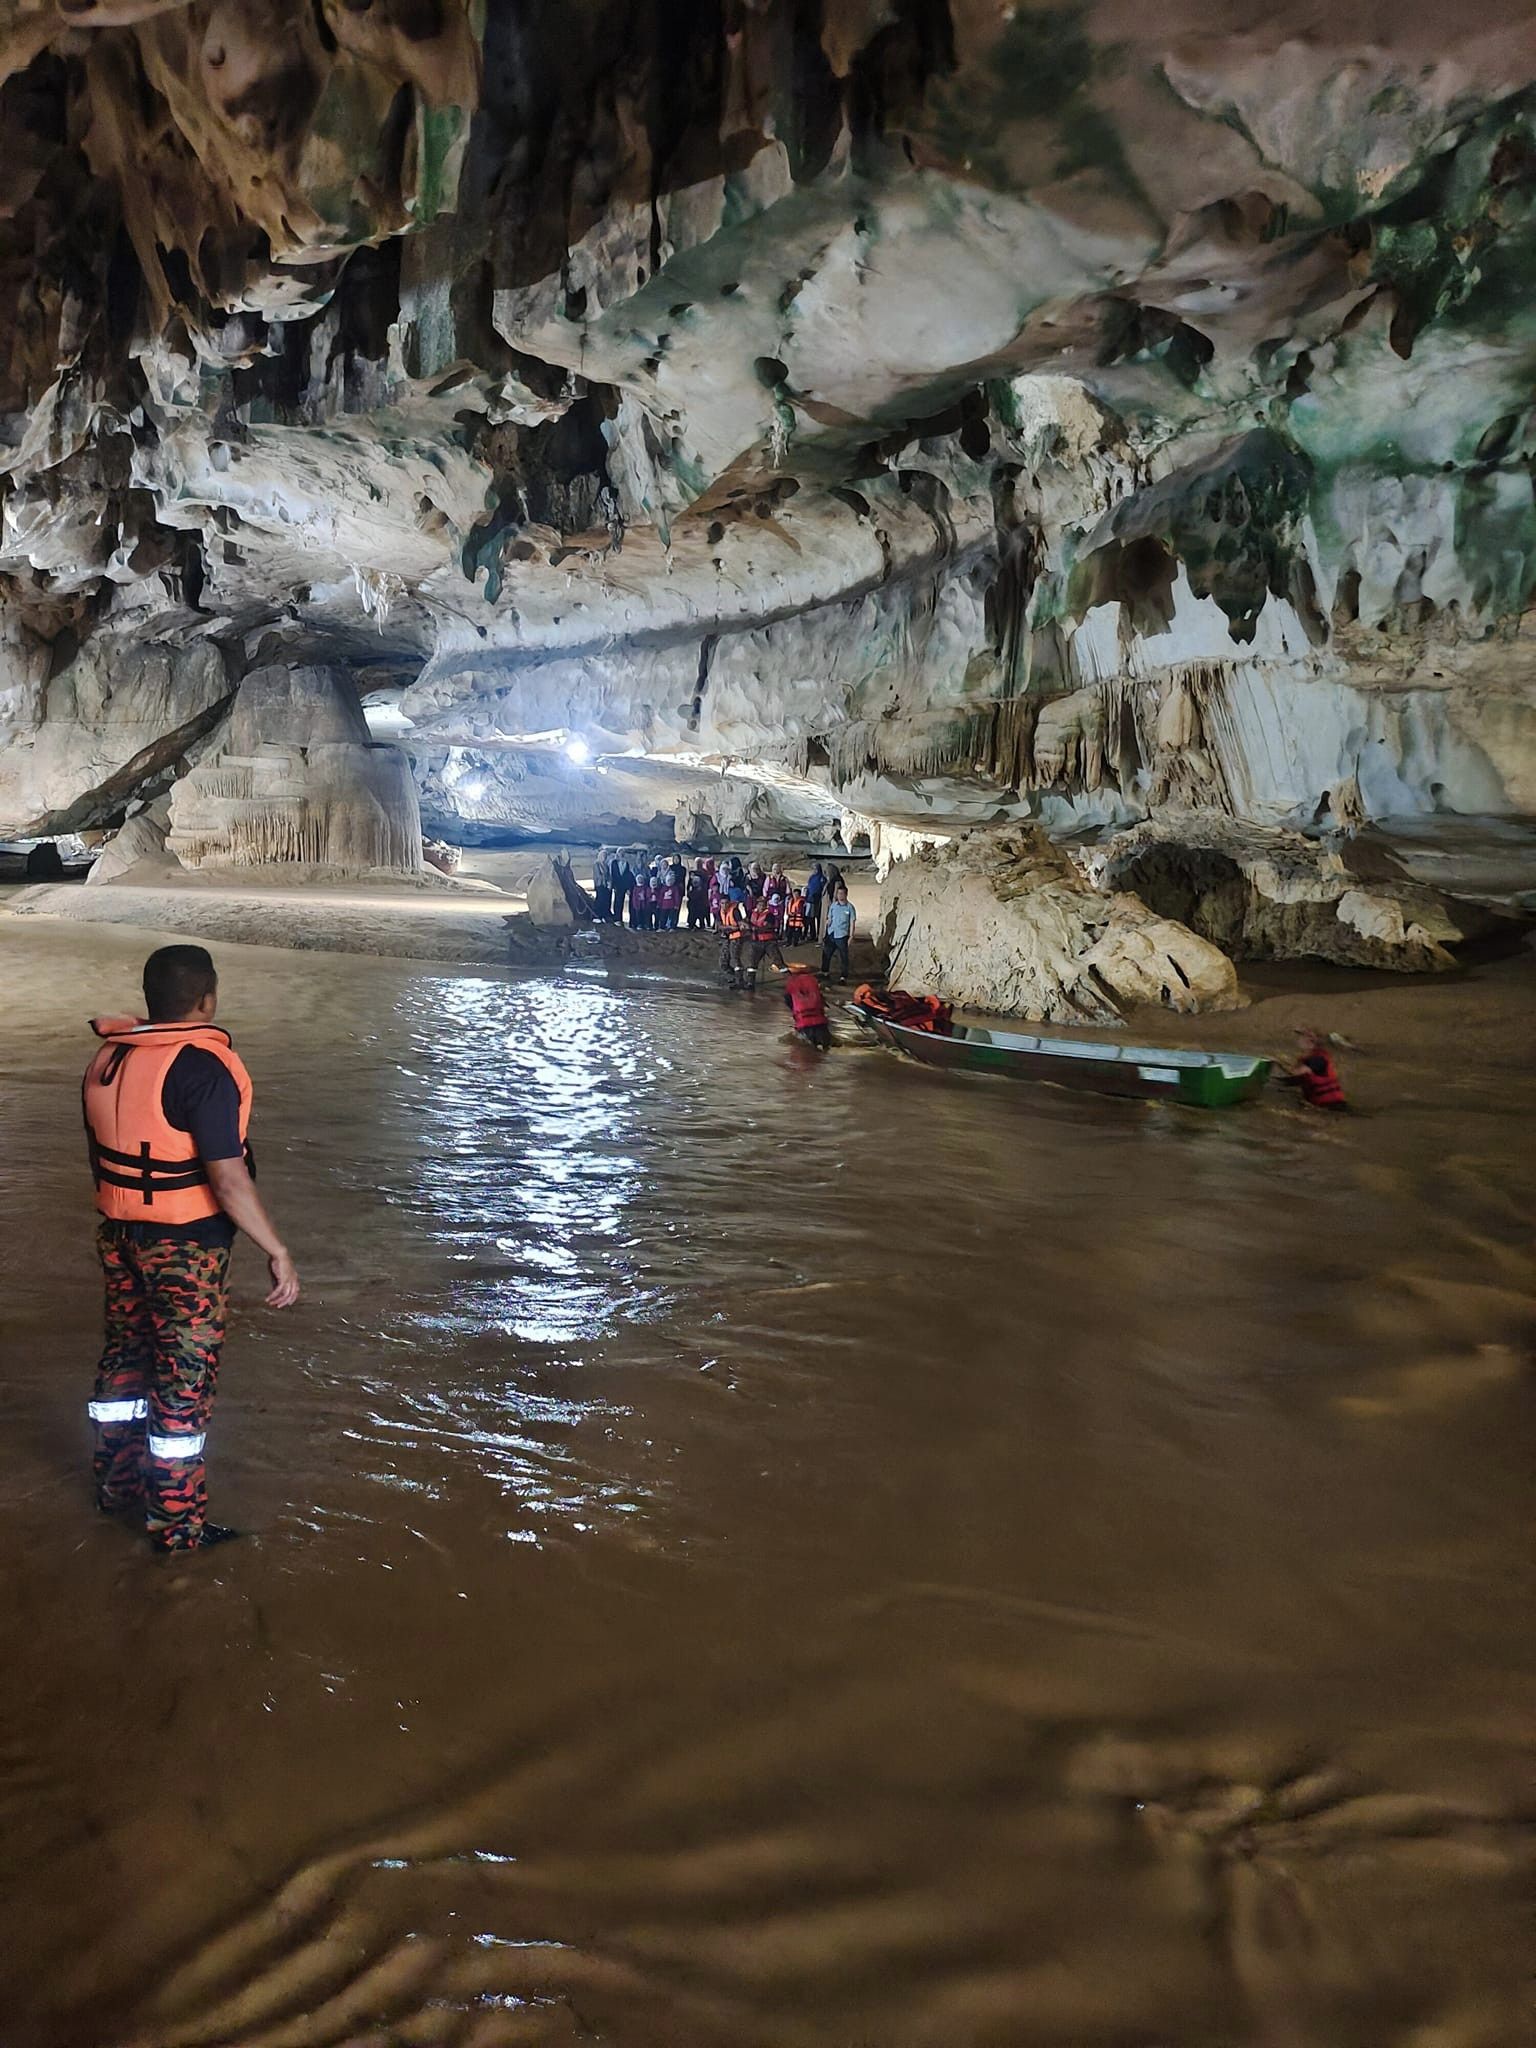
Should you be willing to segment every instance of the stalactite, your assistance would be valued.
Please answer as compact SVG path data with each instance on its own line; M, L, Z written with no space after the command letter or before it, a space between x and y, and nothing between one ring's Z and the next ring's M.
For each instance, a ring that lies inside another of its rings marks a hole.
M229 818L226 859L233 865L246 866L278 862L316 865L324 859L319 823L303 800L278 805L258 804L241 805Z
M973 766L1010 789L1026 785L1032 771L1032 745L1040 705L1029 696L1017 696L993 702L967 720L955 749L956 760Z
M226 761L198 771L198 787L200 795L223 800L249 800L253 795L253 771L248 764L235 766Z
M209 859L240 867L289 864L359 871L378 868L400 871L412 868L412 835L406 821L397 818L365 792L312 801L301 799L269 804L255 802L241 805L229 816L225 836L216 841L200 835L181 848L181 857L194 865Z
M850 782L877 764L872 748L872 728L867 721L852 721L836 727L828 734L825 742L832 782L836 787Z
M1154 801L1196 802L1231 811L1230 764L1242 760L1242 739L1230 707L1230 665L1219 661L1197 661L1149 677L1120 672L1049 697L1031 693L995 699L957 715L933 714L923 719L853 720L832 729L822 742L834 787L846 786L867 773L916 778L976 774L1012 790L1051 789L1072 796L1112 787L1129 795L1150 769L1149 791ZM795 761L805 773L809 756L803 743Z
M1144 756L1153 764L1150 797L1154 803L1235 811L1229 764L1242 759L1242 742L1230 711L1231 664L1210 660L1187 663L1162 673L1144 700L1140 726Z
M909 718L890 722L852 721L831 731L824 742L834 784L842 786L868 771L916 778L979 773L1012 788L1027 780L1031 764L1030 747L1040 705L1033 699L1022 697L997 701L961 714L934 714L920 721Z

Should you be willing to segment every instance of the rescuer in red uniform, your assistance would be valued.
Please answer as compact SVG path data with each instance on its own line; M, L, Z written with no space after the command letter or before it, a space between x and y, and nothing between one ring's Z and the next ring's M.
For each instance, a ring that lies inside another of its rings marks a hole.
M784 1002L791 1012L793 1028L798 1037L820 1050L830 1048L830 1032L822 986L814 970L804 963L790 962L784 985Z
M755 989L758 968L766 957L782 970L785 964L779 941L781 926L781 914L777 900L765 894L751 900L748 914L751 944L748 956L747 984L748 990Z
M1285 1078L1298 1087L1307 1106L1330 1111L1346 1111L1349 1107L1334 1061L1323 1036L1314 1030L1302 1029L1296 1035L1301 1047L1300 1058Z
M105 1279L105 1343L88 1412L95 1427L93 1474L102 1511L143 1514L153 1549L169 1553L203 1549L238 1533L207 1521L204 1449L225 1329L227 1273L235 1233L243 1229L268 1257L272 1283L267 1305L283 1309L299 1296L298 1274L253 1184L247 1135L253 1091L250 1077L226 1033L214 1027L218 981L211 957L201 946L177 945L152 953L142 973L147 1019L102 1018L91 1025L102 1044L86 1069L82 1096L99 1223L97 1245Z

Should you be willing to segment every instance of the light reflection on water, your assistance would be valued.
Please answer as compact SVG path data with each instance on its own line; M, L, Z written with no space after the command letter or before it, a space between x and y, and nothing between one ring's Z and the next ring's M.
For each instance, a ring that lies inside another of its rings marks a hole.
M1529 1577L1519 1539L1529 1497L1532 1159L1513 1118L1464 1120L1384 1052L1370 1074L1395 1111L1328 1129L1281 1108L1220 1119L946 1079L857 1052L817 1061L784 1041L779 1007L575 977L529 982L295 957L230 975L230 1015L262 1087L263 1170L309 1286L294 1316L263 1315L247 1261L215 1435L215 1501L256 1534L206 1571L159 1575L82 1501L77 1375L98 1335L88 1239L40 1232L5 1301L13 1422L0 1441L11 1725L0 1783L0 2035L50 2048L328 2048L328 2044L668 2048L1126 2048L1511 2046L1521 2038L1531 1875ZM15 1202L85 1206L56 1132L74 1120L79 936L40 958L0 1054L0 1165ZM1530 1076L1512 1064L1498 1099L1529 1106Z
M660 1075L645 1018L605 989L558 981L507 985L451 979L411 993L409 1008L425 1003L433 1015L421 1042L432 1051L421 1094L411 1105L427 1136L418 1188L428 1210L442 1215L439 1236L470 1248L477 1270L437 1321L440 1327L493 1325L526 1342L560 1346L596 1340L622 1316L663 1311L665 1297L629 1286L622 1258L626 1209L642 1197L642 1181L633 1143L636 1106ZM487 1245L502 1255L503 1272L494 1272Z
M581 1446L629 1415L629 1405L586 1384L589 1355L618 1329L665 1319L675 1301L676 1285L644 1246L675 1241L675 1222L655 1214L656 1185L644 1162L658 1145L654 1090L686 1088L675 1060L655 1043L656 1007L580 981L507 982L467 977L420 977L401 990L394 1012L403 1033L391 1070L391 1118L406 1142L408 1167L389 1188L389 1199L449 1264L451 1283L423 1298L409 1287L379 1301L385 1315L362 1318L374 1340L417 1352L427 1369L379 1383L384 1399L350 1428L376 1481L389 1488L440 1497L448 1475L471 1468L503 1490L519 1540L558 1523L578 1533L606 1516L636 1514L654 1481L593 1470Z

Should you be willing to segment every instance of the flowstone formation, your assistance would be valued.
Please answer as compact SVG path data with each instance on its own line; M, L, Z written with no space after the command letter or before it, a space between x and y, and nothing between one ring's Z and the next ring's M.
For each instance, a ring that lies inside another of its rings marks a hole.
M1490 0L1465 21L1429 5L1237 0L1186 11L965 0L607 0L494 7L453 0L11 0L0 6L0 304L0 833L107 826L190 773L248 668L349 669L384 694L433 831L445 837L720 837L744 830L940 835L1027 820L1078 836L1177 816L1326 835L1393 818L1536 813L1536 46L1528 0Z
M187 868L245 868L281 863L353 873L421 874L423 867L422 826L408 760L397 749L372 742L357 697L346 680L325 669L269 666L247 673L235 696L227 726L204 758L175 785L169 805L166 850Z

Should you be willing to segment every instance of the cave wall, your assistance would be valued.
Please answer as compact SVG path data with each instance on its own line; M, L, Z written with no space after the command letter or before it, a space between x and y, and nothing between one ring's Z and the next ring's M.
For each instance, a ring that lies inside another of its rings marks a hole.
M73 637L51 648L22 629L9 685L0 695L6 743L0 749L0 819L13 837L51 837L117 823L128 801L158 795L193 760L232 702L239 666L217 642L202 637L181 644L139 639L132 634L95 634L70 655Z
M434 762L562 729L708 777L722 772L908 832L1035 816L1057 830L1126 822L1177 805L1262 822L1345 827L1392 814L1536 810L1536 425L1536 48L1526 4L1495 0L1461 23L1428 6L1222 4L1135 15L1116 5L610 0L487 10L464 1L75 0L0 15L0 307L0 830L103 821L189 766L247 667L392 669L422 790L449 802ZM525 776L507 822L532 828L540 793ZM546 778L550 824L570 790Z
M456 746L417 752L414 765L423 826L428 834L458 845L510 845L544 839L709 847L749 839L825 847L837 837L841 816L831 797L800 785L777 787L759 776L638 757L611 756L574 764L561 749Z

